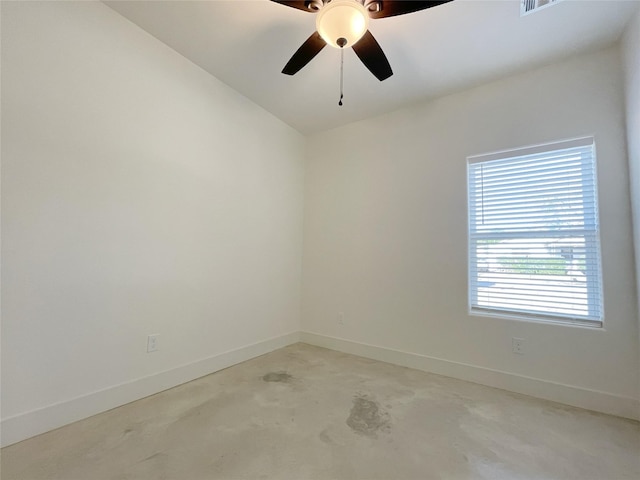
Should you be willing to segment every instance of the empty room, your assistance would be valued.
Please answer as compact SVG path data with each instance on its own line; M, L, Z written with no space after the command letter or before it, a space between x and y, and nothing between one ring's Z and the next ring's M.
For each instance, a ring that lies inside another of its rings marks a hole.
M0 477L4 480L399 479L559 479L606 480L640 479L640 0L278 0L0 1L1 132Z

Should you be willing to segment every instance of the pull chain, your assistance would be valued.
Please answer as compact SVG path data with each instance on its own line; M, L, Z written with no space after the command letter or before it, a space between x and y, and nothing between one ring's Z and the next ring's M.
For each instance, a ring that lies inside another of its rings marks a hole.
M341 48L341 57L340 78L340 98L338 103L339 107L343 105L342 98L343 100L343 74L344 54L344 48Z
M340 48L341 54L340 77L340 98L338 103L339 107L343 105L342 98L343 100L343 76L344 54L344 47L347 43L346 39L341 37L337 39L336 43Z

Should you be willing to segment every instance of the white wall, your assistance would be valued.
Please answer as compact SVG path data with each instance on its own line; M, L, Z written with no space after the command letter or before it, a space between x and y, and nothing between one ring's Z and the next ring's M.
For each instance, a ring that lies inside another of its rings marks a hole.
M618 48L614 47L357 123L311 137L308 142L306 177L303 299L303 340L570 403L631 417L638 416L638 333L627 162L625 149L623 81ZM605 325L604 330L527 322L467 315L466 156L587 135L596 135L602 236ZM511 337L525 338L525 356L511 353ZM339 325L337 312L345 312L344 326Z
M625 79L626 107L627 139L633 220L634 230L635 261L636 269L636 285L640 302L640 11L638 11L628 25L622 40L622 45ZM640 364L637 372L640 376Z
M153 392L295 340L299 329L301 269L304 137L99 2L2 2L2 425L5 444ZM160 351L146 354L147 334L160 333Z

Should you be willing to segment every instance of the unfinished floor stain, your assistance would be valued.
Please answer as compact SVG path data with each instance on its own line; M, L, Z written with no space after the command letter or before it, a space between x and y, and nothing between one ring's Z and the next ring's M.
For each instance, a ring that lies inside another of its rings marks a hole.
M287 383L291 383L293 380L293 376L285 372L271 372L266 374L262 377L265 382Z
M389 417L386 411L382 410L379 403L365 395L359 394L353 398L353 405L346 423L356 433L368 436L375 437L379 431L388 431L390 426L389 421Z

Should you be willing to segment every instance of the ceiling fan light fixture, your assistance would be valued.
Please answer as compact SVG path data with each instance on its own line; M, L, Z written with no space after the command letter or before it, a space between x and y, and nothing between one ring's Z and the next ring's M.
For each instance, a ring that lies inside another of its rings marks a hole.
M361 3L356 0L333 0L324 6L319 12L316 19L316 27L319 34L324 39L326 43L336 48L351 47L365 34L368 29L369 17L367 10Z

